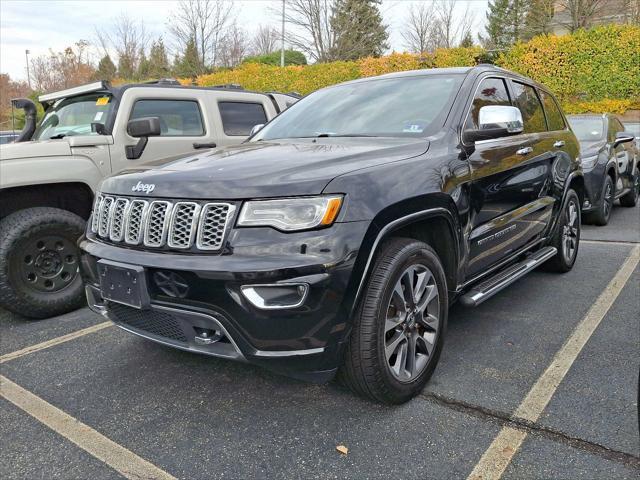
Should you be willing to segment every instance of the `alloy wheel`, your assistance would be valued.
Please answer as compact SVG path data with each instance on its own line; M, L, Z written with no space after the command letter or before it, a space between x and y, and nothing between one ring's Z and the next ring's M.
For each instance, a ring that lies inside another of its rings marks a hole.
M578 206L574 200L570 199L566 207L565 218L566 216L566 223L563 227L562 244L563 255L567 263L571 263L576 253L578 245L578 240L579 228L578 224L579 220L578 210Z
M414 264L405 269L395 284L388 306L385 322L385 355L388 368L394 377L399 381L405 383L416 379L425 369L436 345L436 340L440 325L439 313L440 309L439 293L435 278L430 269L421 264Z
M604 212L604 216L607 220L610 215L611 209L613 202L613 198L612 187L611 183L607 182L604 195L604 202L603 206Z

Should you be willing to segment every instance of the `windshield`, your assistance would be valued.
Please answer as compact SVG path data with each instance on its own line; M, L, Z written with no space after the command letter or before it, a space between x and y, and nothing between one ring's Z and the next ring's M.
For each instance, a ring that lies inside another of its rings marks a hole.
M579 141L586 141L588 142L600 140L604 138L604 119L597 117L570 117L567 118L571 127Z
M463 78L463 75L433 75L380 79L359 83L340 85L318 91L300 100L278 116L254 137L252 141L286 138L301 138L325 136L339 136L424 137L436 126L440 126L445 116Z
M636 137L640 137L640 123L623 123L625 130L631 133Z
M96 133L91 131L91 123L106 123L112 109L111 94L94 93L93 94L61 99L55 102L53 106L48 109L40 125L33 135L32 140L41 140L76 135L95 135Z

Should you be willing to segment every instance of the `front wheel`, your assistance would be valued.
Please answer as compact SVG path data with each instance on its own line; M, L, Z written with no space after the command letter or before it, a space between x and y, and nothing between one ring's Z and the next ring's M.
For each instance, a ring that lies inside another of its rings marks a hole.
M620 202L621 206L626 207L635 207L640 193L640 171L633 178L633 182L632 189L620 198Z
M80 307L84 300L82 281L79 274L79 253L76 242L83 232L86 221L71 212L55 208L37 207L18 211L6 217L0 223L0 306L6 309L24 316L38 319L62 314Z
M580 201L578 195L573 189L569 189L566 195L565 201L559 216L556 231L549 245L554 246L557 250L557 254L551 259L545 263L545 267L549 270L563 273L571 270L576 260L579 246L581 230Z
M614 193L614 183L612 178L608 175L606 175L602 187L601 194L601 198L596 210L585 215L587 221L598 226L605 226L608 224L612 211L615 198Z
M396 238L383 244L367 284L363 299L353 320L354 324L345 356L345 363L339 373L339 378L356 393L380 402L395 404L406 402L421 392L435 369L442 347L447 321L448 307L447 288L444 270L436 253L429 245L412 239Z

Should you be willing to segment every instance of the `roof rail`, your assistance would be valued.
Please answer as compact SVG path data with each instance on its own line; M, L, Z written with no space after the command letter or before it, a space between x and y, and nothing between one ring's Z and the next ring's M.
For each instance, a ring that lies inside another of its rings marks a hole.
M226 84L216 85L211 88L223 88L227 89L244 90L244 89L241 85L232 83L228 83L230 84Z
M152 80L144 82L142 83L144 84L157 85L181 85L181 83L177 80L173 78L164 78L160 79Z

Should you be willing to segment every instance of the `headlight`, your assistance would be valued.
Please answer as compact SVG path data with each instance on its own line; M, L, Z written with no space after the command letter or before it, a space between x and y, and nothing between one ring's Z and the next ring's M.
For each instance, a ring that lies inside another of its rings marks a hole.
M244 203L238 219L238 226L269 226L284 231L296 231L331 225L336 219L342 203L342 196L303 197L269 200L248 201Z
M586 170L590 170L594 168L596 163L598 159L598 155L594 155L590 156L581 158L581 164L583 169Z

